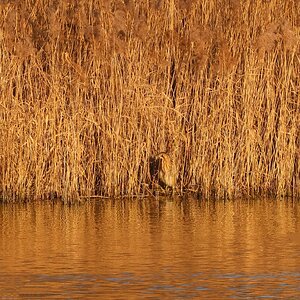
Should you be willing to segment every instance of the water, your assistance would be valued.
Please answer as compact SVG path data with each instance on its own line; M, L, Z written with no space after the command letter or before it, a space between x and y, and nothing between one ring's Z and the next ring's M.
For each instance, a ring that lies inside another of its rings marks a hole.
M247 298L264 299L300 299L300 202L288 200L262 200L221 202L172 199L145 200L98 200L80 205L66 206L60 203L40 202L25 204L0 204L0 299L98 299L227 299L243 299Z

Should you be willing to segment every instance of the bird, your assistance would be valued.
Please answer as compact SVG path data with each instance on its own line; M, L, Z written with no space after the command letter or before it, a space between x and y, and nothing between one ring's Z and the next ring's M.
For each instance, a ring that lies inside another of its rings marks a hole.
M176 186L176 170L173 162L170 155L166 152L160 152L152 158L152 164L150 167L152 178L156 180L161 187L165 189L170 188L171 188L173 192Z

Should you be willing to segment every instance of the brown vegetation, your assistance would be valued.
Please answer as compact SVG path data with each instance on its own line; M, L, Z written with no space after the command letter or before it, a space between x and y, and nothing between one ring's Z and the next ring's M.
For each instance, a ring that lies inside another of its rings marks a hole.
M101 0L37 1L0 1L0 193L4 199L40 198L58 195L67 200L90 195L113 196L147 194L149 190L148 162L151 155L171 146L178 170L178 185L180 189L192 187L200 196L233 197L241 195L267 194L300 196L300 109L299 6L297 1L244 1L232 0L182 1L178 0L166 1Z

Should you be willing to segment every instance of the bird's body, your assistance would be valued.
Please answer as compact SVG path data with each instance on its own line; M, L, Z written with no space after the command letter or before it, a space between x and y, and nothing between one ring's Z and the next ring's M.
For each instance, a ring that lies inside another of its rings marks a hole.
M174 189L176 185L176 169L172 160L169 154L165 152L158 153L155 157L157 161L158 171L157 169L158 179L160 184L170 188Z

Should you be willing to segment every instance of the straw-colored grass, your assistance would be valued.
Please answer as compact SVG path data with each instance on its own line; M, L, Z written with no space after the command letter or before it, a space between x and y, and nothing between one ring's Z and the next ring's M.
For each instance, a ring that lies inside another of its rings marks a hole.
M194 190L201 197L223 197L252 196L258 194L300 196L300 84L299 9L297 1L242 1L234 0L176 1L91 0L73 1L0 1L0 197L5 200L46 198L59 196L66 200L92 195L113 196L149 194L149 157L163 151L171 151L178 171L177 190Z

